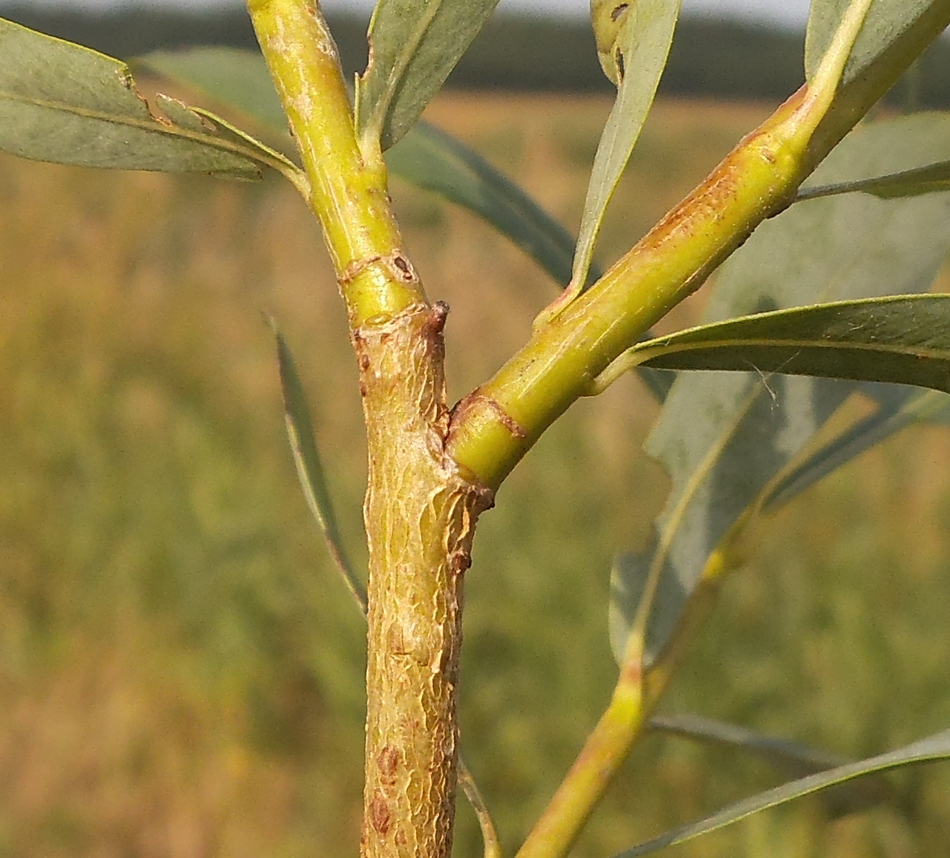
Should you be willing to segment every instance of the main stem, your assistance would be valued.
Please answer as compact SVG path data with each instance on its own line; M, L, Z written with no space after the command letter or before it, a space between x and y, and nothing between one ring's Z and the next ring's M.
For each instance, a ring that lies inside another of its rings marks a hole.
M321 223L348 313L351 337L357 355L367 436L369 474L364 516L369 550L367 710L364 806L361 853L366 858L447 858L451 852L458 761L456 712L463 575L468 566L475 519L492 499L476 480L465 479L445 451L450 416L445 399L443 329L448 307L429 304L415 270L400 247L401 238L388 203L385 167L379 158L366 162L356 142L351 110L333 40L315 0L248 0L255 30L289 119L311 187L309 204Z
M474 522L488 498L462 479L443 453L448 421L441 370L444 307L437 304L377 325L364 325L355 337L363 378L362 390L370 454L370 471L365 513L370 559L368 696L365 805L362 843L364 856L444 856L450 855L456 786L457 735L456 716L463 574L467 568Z

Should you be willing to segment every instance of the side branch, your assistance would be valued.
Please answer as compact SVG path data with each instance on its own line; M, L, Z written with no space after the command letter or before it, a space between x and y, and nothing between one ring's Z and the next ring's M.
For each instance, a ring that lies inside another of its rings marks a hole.
M838 81L872 0L855 0L854 11L846 16L810 87L805 85L756 130L742 140L707 179L586 292L535 333L526 345L490 380L462 401L453 420L448 449L462 467L495 489L545 429L579 397L598 392L593 380L675 305L700 286L708 275L746 240L760 222L784 209L803 180L950 22L950 2L933 3L874 63L874 68L839 89ZM510 425L519 426L525 434L511 433Z
M495 489L543 431L578 398L591 393L593 380L646 330L704 282L709 273L740 245L761 221L785 207L806 175L800 166L806 142L795 139L801 133L802 117L813 106L804 87L759 128L747 136L694 191L651 230L592 287L534 333L529 342L484 385L464 399L455 410L448 451L464 468ZM511 432L514 424L522 432Z

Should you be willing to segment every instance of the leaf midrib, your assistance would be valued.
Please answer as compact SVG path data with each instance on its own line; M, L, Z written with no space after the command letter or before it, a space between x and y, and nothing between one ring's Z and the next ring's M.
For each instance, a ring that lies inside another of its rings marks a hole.
M658 345L642 349L643 359L638 363L645 363L653 359L691 352L711 351L732 348L748 349L753 348L779 349L784 348L798 348L803 351L818 349L873 352L903 355L925 358L945 359L950 358L950 347L941 349L928 346L915 347L898 344L861 342L863 341L837 340L784 339L764 338L758 339L740 338L731 338L713 341L690 342L668 346Z
M31 98L16 95L4 90L0 90L0 102L5 100L29 107L39 108L120 126L129 127L174 138L184 139L221 149L251 161L258 160L254 158L240 145L221 136L210 129L204 133L188 129L174 123L170 120L165 121L150 113L148 120L127 116L120 117L100 111L43 99ZM196 113L196 118L201 119Z

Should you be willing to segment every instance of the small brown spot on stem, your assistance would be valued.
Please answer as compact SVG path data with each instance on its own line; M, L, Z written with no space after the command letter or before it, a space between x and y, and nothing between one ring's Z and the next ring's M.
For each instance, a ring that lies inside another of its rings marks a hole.
M462 551L454 554L451 558L451 564L454 574L459 575L464 574L471 566L471 559L470 554L466 551Z
M385 837L389 830L391 825L391 813L387 802L381 791L376 790L374 797L370 805L369 812L370 821L374 829L380 836Z
M632 687L639 687L642 683L642 662L638 659L633 659L623 665L621 673L620 683Z
M615 22L619 19L623 12L626 11L629 5L628 3L622 3L615 6L611 12L611 20Z
M375 266L383 268L389 276L405 283L418 283L418 277L411 263L401 250L395 249L392 253L385 255L373 255L359 259L351 260L344 268L338 278L338 284L344 288L369 269Z
M393 265L407 277L412 278L412 271L409 262L402 256L397 255L393 257Z
M418 282L418 277L412 265L409 260L398 248L389 257L384 260L392 272L405 283L413 283Z
M384 782L390 785L394 785L396 778L396 774L399 767L401 756L399 749L391 745L386 745L381 751L378 758L378 766Z

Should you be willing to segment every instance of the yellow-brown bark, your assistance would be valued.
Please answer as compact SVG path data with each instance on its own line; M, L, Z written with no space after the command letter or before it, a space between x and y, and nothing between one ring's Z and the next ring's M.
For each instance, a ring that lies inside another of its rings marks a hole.
M463 576L468 567L475 518L490 504L490 495L464 479L443 451L449 418L444 389L442 329L447 307L420 304L392 317L370 319L353 335L359 362L369 450L369 480L364 512L370 555L368 697L364 815L361 849L364 858L444 858L450 854L454 816L458 735L456 718Z

